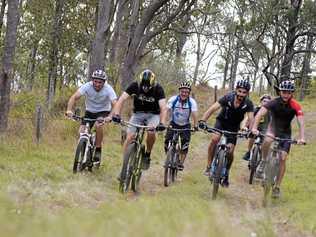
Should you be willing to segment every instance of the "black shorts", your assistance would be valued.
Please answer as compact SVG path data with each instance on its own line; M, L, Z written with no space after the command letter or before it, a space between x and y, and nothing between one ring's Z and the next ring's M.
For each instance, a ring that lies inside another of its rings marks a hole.
M94 113L89 111L85 111L85 113L84 117L87 118L92 119L96 119L100 117L101 117L105 118L106 117L110 114L110 111L102 111ZM92 128L95 122L90 122L90 128ZM85 125L85 121L83 121L82 120L81 125Z
M278 150L279 149L283 151L284 151L289 154L291 146L291 142L289 141L280 141L278 146ZM275 134L275 136L283 139L291 139L291 134Z
M239 128L233 127L228 124L224 123L221 121L217 119L216 120L214 127L221 130L225 130L231 132L238 132ZM237 136L233 135L227 135L227 143L230 143L236 145L237 140Z
M191 136L191 132L190 130L180 131L180 136L181 142L182 152L186 154L188 151ZM169 144L170 141L172 140L174 132L173 130L168 128L165 137L165 151L167 151ZM190 124L182 126L180 126L174 123L170 123L171 126L176 129L190 129L191 127L191 125Z

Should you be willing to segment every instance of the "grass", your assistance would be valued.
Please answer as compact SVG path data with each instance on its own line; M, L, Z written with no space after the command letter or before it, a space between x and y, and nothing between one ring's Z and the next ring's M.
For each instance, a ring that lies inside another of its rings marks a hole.
M252 232L264 237L277 236L274 226L275 220L279 216L298 228L315 234L316 189L314 184L316 180L315 169L315 140L305 147L293 147L282 189L284 197L269 209L265 210L256 206L252 209L246 206L254 200L251 192L258 192L260 187L251 187L245 184L247 192L238 194L233 188L226 191L221 189L218 201L210 202L210 184L201 174L205 161L197 158L205 156L207 135L201 134L193 137L190 153L192 168L186 171L180 183L167 188L162 188L162 164L164 160L162 149L163 136L159 136L153 152L153 166L142 179L143 185L141 195L122 195L118 193L118 185L116 178L121 166L120 129L112 125L105 130L105 140L103 152L104 159L100 170L92 174L73 175L71 170L76 141L77 124L70 121L56 120L48 122L40 145L35 145L32 133L32 126L23 121L16 122L18 129L10 129L10 135L0 138L0 227L2 236L153 236L249 236ZM245 145L240 145L236 151L232 180L236 180L241 174L239 168L245 164L238 160L245 150ZM305 111L316 111L316 104L311 101L307 104ZM212 120L208 123L213 124Z

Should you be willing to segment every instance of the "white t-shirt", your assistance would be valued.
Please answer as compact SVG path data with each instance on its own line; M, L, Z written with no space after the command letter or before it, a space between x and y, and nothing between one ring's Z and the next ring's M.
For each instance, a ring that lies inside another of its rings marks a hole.
M183 104L180 101L180 97L173 108L173 104L177 98L179 96L175 95L170 98L167 105L168 107L171 111L171 118L173 122L180 126L186 125L189 124L190 108L188 101ZM198 110L196 100L190 97L189 98L191 105L191 112L195 112Z
M85 100L86 110L93 113L104 111L111 111L111 102L117 98L116 94L112 87L109 84L105 83L102 89L98 92L94 89L92 81L90 81L82 85L79 89L79 91L81 95L85 96Z

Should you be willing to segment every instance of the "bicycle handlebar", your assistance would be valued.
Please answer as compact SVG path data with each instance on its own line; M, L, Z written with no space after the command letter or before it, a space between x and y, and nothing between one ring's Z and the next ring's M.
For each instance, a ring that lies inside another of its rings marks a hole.
M122 120L120 123L121 125L126 126L132 126L137 128L141 128L147 130L153 130L156 129L150 126L144 125L135 124L128 121L126 121Z
M180 129L171 127L170 125L168 128L169 129L173 131L180 131L178 132L185 131L189 131L193 132L197 131L191 128Z
M102 122L104 121L102 117L102 119L97 119L99 118L95 119L87 118L76 115L73 115L69 118L74 120L77 121L84 121L89 122L102 121Z
M296 139L286 138L275 137L271 135L267 134L262 134L264 133L259 132L258 136L257 134L256 137L260 136L263 137L267 137L271 138L275 141L279 142L286 141L291 143L292 144L298 144L298 141ZM302 145L306 145L306 141L305 143L301 144Z
M218 129L213 127L207 127L206 131L210 133L219 133L223 135L231 135L241 137L246 137L247 135L247 133L245 132L232 132L225 130Z

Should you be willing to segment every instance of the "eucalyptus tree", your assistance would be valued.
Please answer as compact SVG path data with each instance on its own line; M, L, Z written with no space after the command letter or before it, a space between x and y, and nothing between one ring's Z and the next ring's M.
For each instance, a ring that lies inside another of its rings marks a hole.
M3 21L5 12L6 4L7 6L7 1L5 0L1 0L0 15L0 37L1 35L2 31Z
M121 87L124 88L133 80L135 72L143 56L147 54L146 47L148 43L164 31L168 30L170 24L178 18L186 15L190 11L191 7L195 2L197 0L181 0L175 1L165 0L143 1L136 0L131 3L130 9L128 37L128 43L126 46L126 51L120 71Z
M1 64L0 73L0 132L6 131L8 123L8 117L10 106L10 83L13 76L13 63L15 52L17 36L17 29L19 22L19 0L10 0L8 3L8 9L6 21L6 32L4 42L4 46Z

